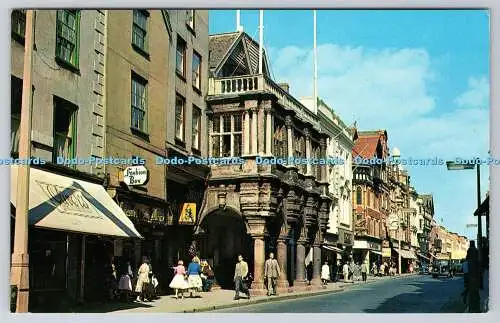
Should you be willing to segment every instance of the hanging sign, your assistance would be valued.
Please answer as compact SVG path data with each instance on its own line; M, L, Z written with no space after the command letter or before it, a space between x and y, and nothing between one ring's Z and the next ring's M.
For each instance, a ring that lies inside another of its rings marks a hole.
M179 218L179 224L195 225L196 221L196 203L184 203L182 209L181 214Z
M128 186L137 186L144 185L148 182L149 178L149 174L147 169L143 166L130 166L125 169L123 173L123 179L124 183Z

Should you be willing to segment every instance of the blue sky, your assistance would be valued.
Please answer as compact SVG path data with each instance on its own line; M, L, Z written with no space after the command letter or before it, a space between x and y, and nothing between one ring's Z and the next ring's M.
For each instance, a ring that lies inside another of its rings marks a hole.
M486 10L319 10L317 14L318 44L319 95L350 125L356 119L359 130L384 129L388 131L390 147L398 147L403 157L424 158L437 157L444 158L487 156L489 145L489 15ZM270 59L273 76L276 81L289 82L292 95L299 97L312 95L313 14L311 10L266 10L264 14L264 43ZM436 219L452 231L474 238L476 229L466 229L466 223L477 223L471 215L476 207L475 171L447 171L444 166L426 167L409 167L413 187L421 193L434 193ZM210 34L235 31L236 10L212 10L210 14ZM258 40L258 26L259 14L257 10L245 10L241 12L242 25L248 34ZM482 169L482 197L488 189L488 172L485 165Z

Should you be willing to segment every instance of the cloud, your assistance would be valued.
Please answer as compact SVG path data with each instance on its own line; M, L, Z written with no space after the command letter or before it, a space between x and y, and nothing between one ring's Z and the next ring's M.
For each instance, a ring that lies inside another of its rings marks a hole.
M483 76L484 77L477 78L473 77L469 78L468 83L469 87L468 90L463 93L455 99L455 103L459 106L465 108L474 108L481 107L483 108L489 106L489 83L487 78Z

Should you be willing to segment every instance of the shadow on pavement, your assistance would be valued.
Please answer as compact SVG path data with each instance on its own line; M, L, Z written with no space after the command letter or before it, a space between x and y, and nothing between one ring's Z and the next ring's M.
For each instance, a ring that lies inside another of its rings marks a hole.
M420 297L415 297L418 295L428 295L436 292L436 286L427 282L415 282L407 285L416 287L415 291L400 294L391 298L387 299L381 304L377 308L364 310L365 313L448 313L463 313L464 305L460 296L460 288L461 284L457 288L456 294L454 292L455 288L452 288L452 296L444 300L441 305L436 303L436 298ZM433 280L438 284L444 284L448 282L449 278L438 278Z
M149 308L153 306L147 303L131 302L109 302L107 303L88 303L84 305L79 306L75 306L64 311L59 311L59 313L106 313L120 310L124 310L138 308Z

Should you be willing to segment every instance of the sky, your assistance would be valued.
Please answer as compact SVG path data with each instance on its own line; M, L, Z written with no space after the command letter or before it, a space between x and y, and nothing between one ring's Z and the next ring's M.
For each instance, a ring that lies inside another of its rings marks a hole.
M449 161L458 158L488 157L489 148L489 72L489 12L485 10L317 10L318 95L337 112L348 125L356 121L359 130L385 129L388 133L390 149L397 147L405 158L442 158ZM273 79L278 82L290 83L290 92L296 97L313 96L313 10L264 10L264 45L269 57ZM478 222L472 215L477 206L476 174L474 170L448 171L445 166L408 166L412 185L421 193L434 194L435 219L450 230L474 239L477 233L475 228L467 229L465 225ZM209 16L210 34L236 31L236 10L211 10ZM259 10L241 10L241 23L248 34L258 40ZM481 200L489 189L489 173L486 165L481 167Z

